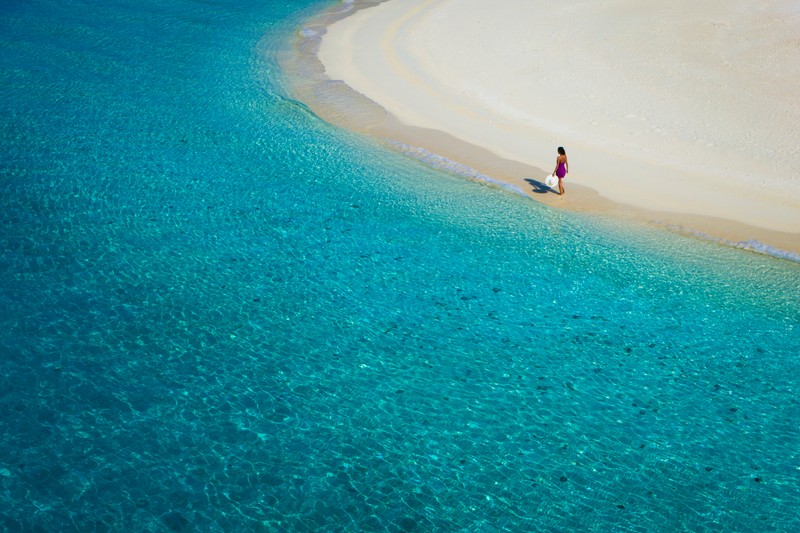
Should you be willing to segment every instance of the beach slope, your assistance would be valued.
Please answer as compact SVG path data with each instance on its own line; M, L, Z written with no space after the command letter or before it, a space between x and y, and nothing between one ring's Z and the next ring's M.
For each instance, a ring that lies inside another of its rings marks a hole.
M578 1L551 3L538 0L509 0L492 4L479 0L392 0L377 4L371 2L327 27L317 52L327 78L340 81L388 114L380 120L368 119L370 132L464 161L496 179L508 181L538 199L568 208L638 214L644 218L734 242L753 240L795 253L800 252L800 91L800 30L797 17L784 2L731 1L650 3L622 0L601 3ZM543 193L540 184L553 168L557 146L565 146L571 161L565 198Z

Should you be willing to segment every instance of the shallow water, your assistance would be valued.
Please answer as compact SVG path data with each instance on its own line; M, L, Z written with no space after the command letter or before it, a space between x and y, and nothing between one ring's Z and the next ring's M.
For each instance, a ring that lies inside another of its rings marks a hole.
M667 234L550 210L515 194L432 169L325 124L287 96L274 56L316 2L118 2L107 5L42 1L0 6L2 165L0 227L0 376L0 524L9 531L383 531L659 530L790 531L800 528L798 364L800 272L795 264Z

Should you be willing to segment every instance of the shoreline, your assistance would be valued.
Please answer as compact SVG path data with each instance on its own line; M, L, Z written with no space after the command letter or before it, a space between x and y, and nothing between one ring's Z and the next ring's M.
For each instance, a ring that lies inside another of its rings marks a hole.
M800 263L800 234L758 227L739 221L701 214L654 209L610 199L594 188L570 179L572 172L565 182L567 194L561 197L544 184L544 179L553 169L500 156L488 148L465 141L439 129L408 125L378 104L342 81L330 78L319 55L320 44L331 25L360 11L393 0L376 0L340 4L315 14L306 20L291 46L279 59L292 95L305 104L322 119L339 127L372 137L389 148L424 162L432 158L449 162L435 166L466 176L477 175L482 181L512 189L538 202L555 208L642 223L676 233ZM553 144L553 162L556 154Z

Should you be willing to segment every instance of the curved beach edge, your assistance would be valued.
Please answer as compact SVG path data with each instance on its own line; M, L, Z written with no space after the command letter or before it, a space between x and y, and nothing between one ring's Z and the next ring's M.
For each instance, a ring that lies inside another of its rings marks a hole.
M440 130L410 126L402 122L375 102L348 86L345 81L331 79L318 56L319 46L330 25L357 12L391 0L344 2L311 15L298 30L289 47L281 52L278 61L285 76L290 96L305 104L319 118L336 126L371 137L389 148L433 167L524 196L551 207L565 210L642 223L679 234L778 258L800 263L800 234L776 231L722 218L645 209L609 199L591 187L568 181L568 193L562 198L543 182L551 170L504 158L485 148L466 142Z

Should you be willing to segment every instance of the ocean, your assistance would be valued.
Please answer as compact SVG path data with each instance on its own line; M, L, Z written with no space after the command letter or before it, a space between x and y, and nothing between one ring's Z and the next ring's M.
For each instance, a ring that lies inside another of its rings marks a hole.
M307 17L332 2L252 0L133 1L33 0L0 3L0 407L0 530L13 531L798 531L800 502L800 270L799 263L624 222L551 209L506 189L431 166L324 122L291 96L277 60Z

